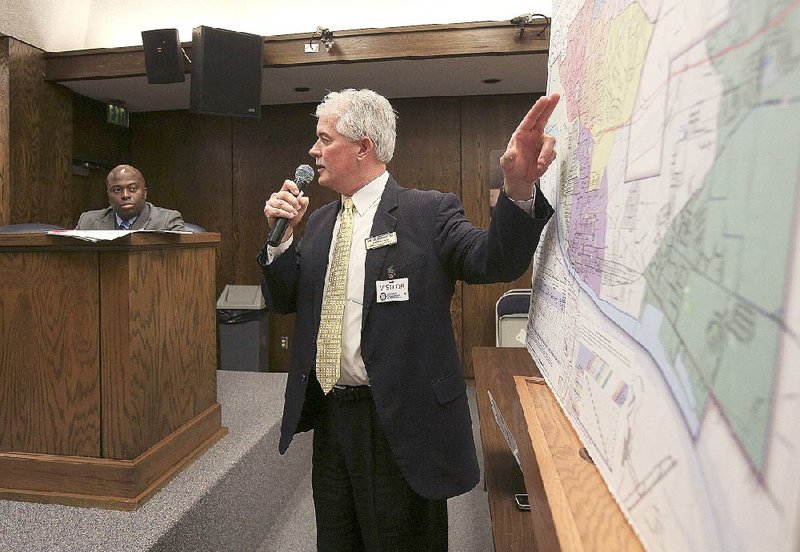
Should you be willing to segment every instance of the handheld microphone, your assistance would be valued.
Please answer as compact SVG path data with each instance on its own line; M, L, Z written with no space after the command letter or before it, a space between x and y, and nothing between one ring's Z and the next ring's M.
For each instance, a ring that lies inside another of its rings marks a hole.
M299 190L297 197L303 196L303 191L306 185L312 181L315 173L313 168L308 165L304 164L297 167L295 174L294 181ZM271 233L267 242L270 246L277 247L281 242L289 221L287 218L280 218L277 222Z

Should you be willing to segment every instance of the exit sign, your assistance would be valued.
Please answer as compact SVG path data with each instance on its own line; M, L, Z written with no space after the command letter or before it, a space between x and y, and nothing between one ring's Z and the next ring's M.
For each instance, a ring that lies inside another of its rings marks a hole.
M114 125L125 127L129 127L129 114L128 110L120 105L109 103L107 106L107 122Z

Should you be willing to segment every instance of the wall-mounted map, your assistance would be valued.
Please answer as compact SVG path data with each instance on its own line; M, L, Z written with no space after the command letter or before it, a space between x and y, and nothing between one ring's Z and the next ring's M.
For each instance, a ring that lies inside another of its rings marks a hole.
M800 550L800 105L800 0L593 0L554 0L548 90L563 94L548 131L556 137L558 157L541 186L558 211L534 260L528 348L590 453L648 551Z

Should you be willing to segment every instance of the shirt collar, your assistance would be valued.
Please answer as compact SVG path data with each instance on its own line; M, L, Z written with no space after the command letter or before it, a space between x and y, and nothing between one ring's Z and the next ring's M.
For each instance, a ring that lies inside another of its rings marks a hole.
M382 195L389 177L388 171L384 171L383 173L361 188L353 194L352 198L355 209L359 215L363 215L373 204L379 200ZM344 196L341 197L343 201Z
M123 219L115 212L116 225L118 228L121 227L121 223L126 219ZM132 227L138 217L138 215L126 220L130 228L131 227Z

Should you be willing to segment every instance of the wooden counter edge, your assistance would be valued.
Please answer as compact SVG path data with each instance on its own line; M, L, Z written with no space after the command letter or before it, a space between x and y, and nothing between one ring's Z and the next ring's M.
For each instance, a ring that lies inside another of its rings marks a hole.
M614 550L619 551L642 551L643 547L609 490L596 466L582 457L580 453L583 446L569 421L562 411L552 392L544 382L536 382L522 376L515 376L514 380L527 425L528 431L551 512L558 540L562 550L581 552ZM568 475L571 481L565 482L563 475Z
M71 237L41 233L16 233L0 234L0 251L28 250L67 251L154 249L182 247L217 247L221 241L221 234L214 232L192 233L193 234L149 232L137 232L112 240L103 240L92 242Z

